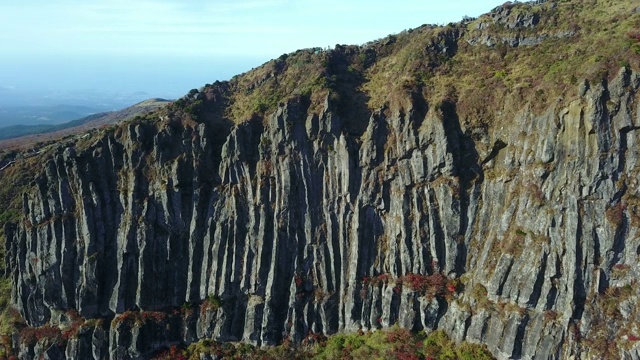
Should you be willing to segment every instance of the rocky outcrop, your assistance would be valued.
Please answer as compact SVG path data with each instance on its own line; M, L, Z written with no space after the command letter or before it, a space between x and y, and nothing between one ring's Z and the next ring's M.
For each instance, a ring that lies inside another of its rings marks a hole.
M638 358L638 301L640 198L638 191L639 75L623 68L613 82L587 85L579 98L560 102L539 113L524 105L516 111L496 115L493 125L479 130L468 128L458 120L455 102L428 104L412 103L403 109L384 108L370 114L364 133L354 133L353 119L343 117L328 97L318 112L310 110L308 99L299 97L282 104L273 115L232 126L216 121L182 123L171 120L131 123L105 135L86 148L60 148L45 165L24 200L24 222L8 227L7 260L14 290L13 300L30 326L72 327L69 310L86 320L62 347L45 347L52 340L41 336L29 344L17 336L22 358L67 356L81 358L145 358L157 349L207 338L271 345L289 338L298 343L310 333L328 334L380 328L396 323L413 330L444 328L454 339L483 343L499 358L566 358L604 353ZM415 285L416 275L431 286L448 286L433 292Z
M575 36L576 32L571 29L550 32L546 31L538 32L535 31L536 27L540 22L542 13L547 13L552 12L555 8L555 2L547 3L547 1L530 1L519 7L515 7L515 4L508 2L495 8L491 13L475 22L473 29L466 40L469 45L482 45L490 47L500 45L504 45L512 47L527 46L533 46L541 44L546 40L568 38Z

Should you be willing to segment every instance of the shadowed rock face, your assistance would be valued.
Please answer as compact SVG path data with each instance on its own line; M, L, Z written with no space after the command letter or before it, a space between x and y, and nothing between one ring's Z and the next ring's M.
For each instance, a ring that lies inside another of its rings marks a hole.
M118 133L105 135L86 150L62 149L47 162L24 201L25 222L8 228L7 258L14 288L13 300L30 326L65 323L70 308L86 319L104 319L84 328L66 346L46 349L52 359L59 355L77 358L140 358L165 345L211 337L264 345L279 344L286 336L299 343L310 332L332 333L399 325L416 330L443 328L456 340L485 343L498 358L567 358L578 353L589 354L597 345L588 339L604 337L623 342L640 320L638 301L640 198L638 191L639 75L623 69L611 83L592 86L576 99L535 114L524 103L512 119L501 119L480 134L461 128L454 103L412 105L403 110L385 108L371 114L363 134L346 131L355 127L327 99L318 114L310 111L304 98L283 103L273 115L232 126L209 121L190 126L177 123L131 123ZM406 283L408 274L439 274L463 280L458 293L426 297ZM23 359L45 351L37 345L21 347ZM618 355L640 357L632 342Z

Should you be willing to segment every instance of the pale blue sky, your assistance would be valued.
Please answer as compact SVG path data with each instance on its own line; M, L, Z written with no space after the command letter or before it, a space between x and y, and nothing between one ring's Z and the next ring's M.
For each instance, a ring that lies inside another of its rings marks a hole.
M195 87L245 71L279 55L301 48L333 46L337 44L359 44L426 23L441 24L460 20L464 15L477 16L504 2L500 0L459 0L455 1L409 0L326 0L322 1L260 0L179 1L171 0L26 0L22 1L3 1L0 5L0 88L28 88L36 86L68 90L102 87L119 91L146 91L155 96L174 96Z

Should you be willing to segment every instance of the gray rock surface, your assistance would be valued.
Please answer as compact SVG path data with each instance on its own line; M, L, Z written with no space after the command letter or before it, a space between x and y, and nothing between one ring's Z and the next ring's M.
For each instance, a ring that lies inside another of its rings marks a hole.
M539 45L548 39L559 38L559 39L572 37L576 35L575 31L564 30L566 31L544 32L541 33L533 31L540 22L540 14L554 9L554 3L547 3L547 1L530 1L518 7L518 11L511 11L514 5L507 2L503 5L497 7L487 16L480 19L472 28L466 39L467 43L471 45L481 45L491 47L499 45L506 45L512 47Z
M82 330L64 349L21 345L20 358L49 357L138 359L173 344L208 338L264 345L278 344L286 337L299 342L310 332L335 333L379 328L398 323L413 330L443 328L455 339L486 344L498 358L554 359L593 356L598 346L588 340L601 333L633 346L617 330L639 331L638 286L640 246L638 181L640 128L639 75L623 68L613 82L584 89L583 96L535 114L525 105L512 120L495 119L515 126L490 127L482 140L473 140L459 124L454 106L402 112L389 109L371 114L365 133L354 135L345 130L350 119L341 117L328 98L320 115L313 114L298 100L288 101L269 117L227 127L211 122L190 126L167 122L130 124L119 133L107 133L86 149L61 148L46 164L24 201L24 223L8 228L8 263L14 289L13 300L30 326L65 324L62 314L72 308L86 319L103 319L103 325ZM426 298L398 281L409 274L438 274L462 279L464 290L450 298ZM638 359L638 347L628 346L616 355ZM388 282L365 282L363 277L388 276ZM214 296L223 301L220 308L210 305ZM504 144L494 153L487 144ZM145 313L166 315L147 319ZM617 314L613 323L606 314Z

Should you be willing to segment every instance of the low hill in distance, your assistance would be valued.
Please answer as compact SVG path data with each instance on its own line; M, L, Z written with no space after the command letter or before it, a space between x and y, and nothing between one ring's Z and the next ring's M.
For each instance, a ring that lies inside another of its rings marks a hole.
M98 113L86 117L61 124L55 125L21 125L11 126L0 129L0 151L7 150L18 150L28 148L39 142L43 142L54 141L70 135L75 135L86 132L92 129L114 124L126 119L151 112L171 102L168 100L155 98L146 100L118 111Z
M116 106L112 107L104 106L83 104L82 100L78 99L78 103L40 104L40 98L36 96L32 97L33 104L25 104L23 99L0 93L2 100L0 100L0 131L5 127L19 125L58 125L76 119L82 118L92 114L105 112L124 107L122 106ZM24 98L28 97L25 94Z

